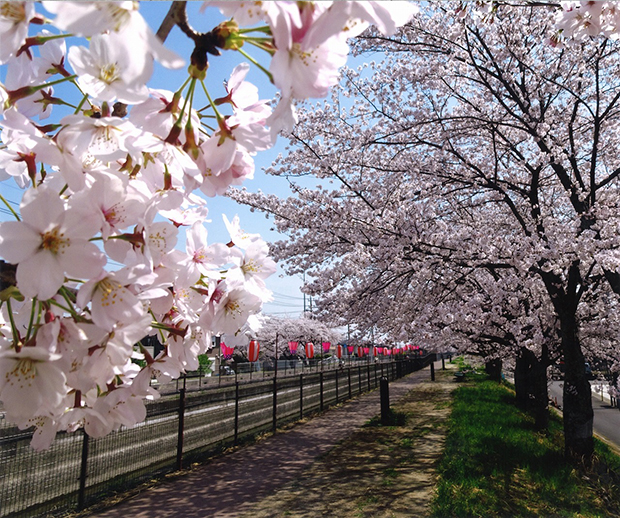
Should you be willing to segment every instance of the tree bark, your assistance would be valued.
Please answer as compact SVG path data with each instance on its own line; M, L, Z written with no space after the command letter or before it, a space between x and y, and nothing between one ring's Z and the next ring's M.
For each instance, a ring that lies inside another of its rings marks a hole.
M517 357L515 368L515 380L516 402L517 407L524 411L528 411L535 419L535 427L538 431L548 429L549 419L547 379L546 373L547 363L544 353L540 359L530 350L524 347L520 351Z
M574 459L590 463L594 451L593 430L593 413L590 384L586 377L585 366L585 360L579 343L575 313L571 311L567 311L560 315L562 338L562 347L564 355L565 371L563 394L563 417L566 455Z
M548 429L549 421L549 404L547 380L547 365L543 358L539 359L534 353L530 351L531 357L529 376L529 391L528 410L533 416L535 420L535 428L540 431Z
M525 412L527 408L528 395L527 378L529 367L527 358L524 354L522 349L517 356L515 364L514 380L515 388L515 402L517 407Z
M486 360L485 365L485 371L491 380L501 382L502 378L501 379L502 369L502 359L493 359L491 360Z

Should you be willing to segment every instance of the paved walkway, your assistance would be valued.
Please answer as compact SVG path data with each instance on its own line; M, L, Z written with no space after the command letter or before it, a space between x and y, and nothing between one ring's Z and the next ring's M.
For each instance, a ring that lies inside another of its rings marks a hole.
M378 389L351 400L285 432L279 433L255 444L217 458L171 481L160 484L116 505L112 508L90 515L96 518L156 518L175 517L194 518L217 517L237 517L250 510L255 503L279 489L297 477L319 457L327 452L380 412L380 397ZM419 382L430 378L429 367L390 383L390 403L393 404L408 393ZM441 369L441 361L435 363L435 369Z

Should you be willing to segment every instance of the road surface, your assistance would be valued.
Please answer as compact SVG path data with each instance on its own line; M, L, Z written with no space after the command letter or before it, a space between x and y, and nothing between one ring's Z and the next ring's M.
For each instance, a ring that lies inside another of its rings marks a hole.
M594 432L599 436L616 447L620 451L620 413L619 409L611 406L608 395L604 389L603 394L604 399L602 402L600 393L593 392L592 401L594 416ZM560 410L563 408L562 391L563 393L563 381L552 381L549 385L549 396L553 402L557 401L557 405ZM593 387L599 385L595 380L590 382Z

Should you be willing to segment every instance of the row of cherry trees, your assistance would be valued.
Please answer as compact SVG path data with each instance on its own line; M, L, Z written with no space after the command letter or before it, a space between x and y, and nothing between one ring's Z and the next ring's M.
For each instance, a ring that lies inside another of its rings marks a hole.
M516 366L515 379L521 402L535 407L538 423L544 427L547 412L546 371L549 364L565 361L564 426L567 455L590 458L593 450L591 394L585 370L586 357L604 360L619 370L618 296L620 292L620 198L619 194L620 46L605 35L616 34L618 13L612 3L569 4L560 12L558 6L490 4L481 7L459 3L432 2L394 37L366 33L355 42L355 50L368 64L345 71L340 89L334 90L329 102L305 108L290 141L290 153L268 172L289 178L296 193L287 200L242 191L232 194L236 199L272 214L280 231L289 233L293 239L276 244L275 257L286 260L290 273L311 272L314 279L307 288L319 298L320 311L399 337L441 349L447 346L483 356L491 364L502 359Z

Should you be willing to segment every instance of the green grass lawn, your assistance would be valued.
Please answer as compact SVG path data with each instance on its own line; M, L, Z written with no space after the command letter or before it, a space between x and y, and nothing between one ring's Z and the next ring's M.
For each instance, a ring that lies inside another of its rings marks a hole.
M439 478L432 513L433 517L468 516L492 517L535 516L597 517L620 516L620 489L617 484L619 479L607 473L606 465L620 473L620 459L601 443L597 443L597 466L588 473L579 469L564 460L560 418L553 416L549 434L541 434L534 431L533 420L514 406L514 394L509 388L490 381L475 381L459 388L455 393L445 452L438 468Z

